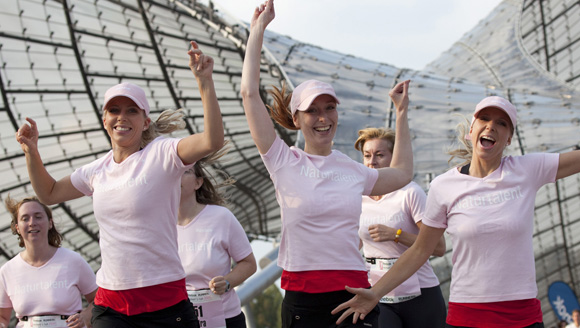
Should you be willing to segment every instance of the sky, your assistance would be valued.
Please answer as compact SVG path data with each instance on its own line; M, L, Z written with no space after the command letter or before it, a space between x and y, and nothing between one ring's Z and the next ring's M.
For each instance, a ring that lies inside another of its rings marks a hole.
M328 49L403 68L420 70L449 48L495 8L502 0L311 0L275 0L276 18L267 28L290 37L295 40L315 45ZM264 1L252 0L214 0L214 3L236 18L246 22L250 21L254 8Z

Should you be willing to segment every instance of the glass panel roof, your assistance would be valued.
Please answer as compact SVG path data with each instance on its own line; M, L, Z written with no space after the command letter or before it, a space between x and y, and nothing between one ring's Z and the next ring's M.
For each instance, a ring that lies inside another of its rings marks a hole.
M137 83L143 87L151 101L153 117L168 108L184 108L187 114L187 130L174 134L178 137L203 130L201 102L195 81L187 65L188 39L197 40L201 49L215 58L214 79L224 119L224 128L234 150L220 167L238 180L230 192L231 208L250 236L278 237L281 229L280 216L273 186L250 137L239 94L244 45L247 35L244 25L196 1L144 0L46 0L3 0L0 12L0 198L10 196L17 198L32 194L23 153L14 139L14 133L27 116L36 120L40 131L39 146L48 171L57 179L71 174L73 170L101 156L111 148L108 137L100 124L104 90L120 81ZM328 50L267 31L261 76L264 89L285 80L293 86L307 79L317 79L332 83L340 99L340 122L335 140L336 148L357 160L362 159L352 146L359 129L371 126L395 127L394 115L387 91L398 81L411 78L409 121L413 138L415 181L427 190L431 179L449 168L445 151L454 144L456 124L470 115L476 103L487 95L500 95L510 99L518 108L518 127L508 153L561 152L577 148L580 121L580 62L580 3L570 0L533 1L505 0L485 19L421 71L412 71ZM547 326L557 322L547 299L547 285L556 280L563 280L575 288L580 287L580 193L580 177L575 176L541 188L536 199L534 242L538 287ZM90 198L85 197L54 206L55 222L65 236L63 246L81 253L96 271L100 265L98 231ZM10 230L10 218L4 207L0 205L0 266L21 250ZM431 260L447 297L451 270L451 251L447 255ZM303 144L300 134L279 128L278 133L289 144Z

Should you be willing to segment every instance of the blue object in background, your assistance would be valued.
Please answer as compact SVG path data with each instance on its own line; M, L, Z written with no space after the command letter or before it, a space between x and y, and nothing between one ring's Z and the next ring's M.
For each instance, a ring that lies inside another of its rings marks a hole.
M569 323L573 321L572 318L572 311L575 309L580 309L580 306L577 298L573 290L567 284L562 281L556 281L549 286L548 291L548 297L551 305L558 318L561 320L564 320Z

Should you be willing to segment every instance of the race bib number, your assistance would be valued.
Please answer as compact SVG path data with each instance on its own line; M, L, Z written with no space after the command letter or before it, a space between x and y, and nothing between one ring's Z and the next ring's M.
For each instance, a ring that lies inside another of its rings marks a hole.
M380 303L400 303L414 298L421 295L419 282L417 274L415 273L403 283L381 298ZM397 259L376 259L375 264L371 264L369 275L369 282L373 285L393 266Z
M201 289L203 290L187 291L190 300L193 305L196 314L198 318L200 327L204 328L226 328L225 317L222 300L220 295L214 294L210 289Z

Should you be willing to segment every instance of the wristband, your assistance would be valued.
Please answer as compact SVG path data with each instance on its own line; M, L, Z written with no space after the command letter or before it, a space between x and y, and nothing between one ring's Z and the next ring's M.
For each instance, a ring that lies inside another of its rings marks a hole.
M396 243L398 243L402 232L402 229L398 229L395 236L394 241Z
M227 280L225 280L226 284L226 287L225 292L228 292L230 290L231 286L229 281Z

